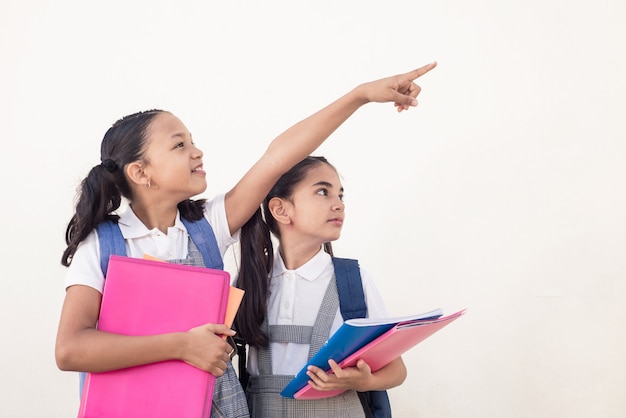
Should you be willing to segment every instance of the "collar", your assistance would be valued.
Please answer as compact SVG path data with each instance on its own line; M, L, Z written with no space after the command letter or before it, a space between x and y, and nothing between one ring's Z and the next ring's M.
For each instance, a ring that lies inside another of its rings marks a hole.
M331 256L321 248L317 254L302 266L294 270L288 270L285 266L280 251L277 250L275 256L272 273L272 278L280 276L289 271L293 271L300 277L311 282L317 279L328 266L332 264Z
M152 231L147 228L136 215L129 205L126 210L119 215L120 217L118 223L125 239L135 239L150 235ZM178 210L177 213L175 223L173 227L167 228L170 229L174 228L185 232L186 229L180 218L180 213Z

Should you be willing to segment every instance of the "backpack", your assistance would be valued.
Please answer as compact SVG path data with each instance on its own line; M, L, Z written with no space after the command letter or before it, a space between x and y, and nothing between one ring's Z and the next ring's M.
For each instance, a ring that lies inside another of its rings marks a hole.
M224 268L223 260L212 228L208 222L204 217L196 221L189 221L181 216L181 220L192 240L200 252L203 258L206 267L221 270ZM108 268L109 256L112 254L125 256L126 252L125 241L118 224L112 221L106 221L101 223L97 226L100 248L100 263L102 271L105 277Z
M195 221L189 221L181 216L181 221L185 226L194 244L195 244L202 256L206 267L221 270L224 268L223 261L213 230L205 217ZM100 265L104 276L106 277L110 255L127 256L125 241L117 222L109 221L105 221L96 226L100 248ZM79 394L81 398L86 376L82 371L79 375Z
M353 259L332 257L335 273L338 293L340 304L340 311L344 320L367 317L367 310L358 261ZM357 392L367 418L392 418L390 402L387 391L369 391L367 392ZM236 346L237 344L239 378L244 390L247 386L248 379L248 375L246 367L246 346L244 342L235 338Z

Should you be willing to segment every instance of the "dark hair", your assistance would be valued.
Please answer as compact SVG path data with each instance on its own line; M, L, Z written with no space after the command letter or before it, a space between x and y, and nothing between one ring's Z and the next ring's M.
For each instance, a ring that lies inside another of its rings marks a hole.
M78 246L98 224L106 220L116 221L120 218L112 213L119 208L123 197L132 200L132 192L124 172L125 165L144 158L149 135L149 129L152 121L165 110L153 109L132 114L124 117L115 122L106 132L101 144L101 163L93 167L82 181L78 190L75 212L68 224L65 235L67 247L63 253L61 261L62 265L69 266ZM189 199L178 204L181 214L190 220L201 219L204 200L193 201Z
M295 188L304 178L311 169L321 164L332 166L323 156L309 156L295 165L280 178L272 188L264 200L261 206L242 228L240 234L241 262L236 286L246 291L234 323L238 338L250 345L264 347L269 344L268 335L262 330L261 326L267 315L267 302L269 290L269 281L274 259L274 252L270 232L280 239L280 232L277 225L268 208L269 202L273 197L287 198L291 197ZM324 250L332 255L332 248L330 243L324 243Z

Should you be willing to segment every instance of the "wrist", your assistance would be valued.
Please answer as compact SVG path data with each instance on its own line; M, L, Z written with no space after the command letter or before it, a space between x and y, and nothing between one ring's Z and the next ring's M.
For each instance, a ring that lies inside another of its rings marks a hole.
M353 95L352 99L360 106L367 104L371 101L367 93L368 92L367 83L356 86L350 93Z
M373 374L370 374L368 378L364 379L359 379L358 383L358 387L354 390L361 392L365 392L374 390L378 390L378 387L376 379Z
M170 345L170 351L172 359L180 360L185 361L186 357L186 353L188 352L191 345L191 341L189 333L185 332L177 332L171 334Z

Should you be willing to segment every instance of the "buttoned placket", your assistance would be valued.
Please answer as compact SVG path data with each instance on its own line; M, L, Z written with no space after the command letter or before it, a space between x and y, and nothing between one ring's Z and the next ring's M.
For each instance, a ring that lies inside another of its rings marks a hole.
M156 253L150 255L166 260L171 259L171 247L169 237L165 234L156 228L151 231L151 235L156 249Z
M281 297L278 319L279 323L288 324L292 324L294 320L294 313L296 290L296 273L292 271L286 271L283 275Z

